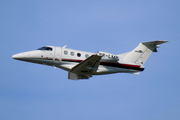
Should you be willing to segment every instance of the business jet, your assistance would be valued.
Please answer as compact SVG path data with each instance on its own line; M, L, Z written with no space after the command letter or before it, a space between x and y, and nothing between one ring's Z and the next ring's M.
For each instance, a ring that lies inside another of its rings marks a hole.
M159 41L144 42L139 44L136 48L129 52L121 54L116 55L109 53L101 51L94 53L82 51L66 48L66 46L62 47L49 46L45 46L33 51L30 51L17 54L13 55L12 58L18 60L29 62L46 65L52 66L56 68L60 68L68 72L68 79L75 80L84 79L88 79L94 75L100 75L116 73L127 73L138 74L144 70L145 69L144 64L152 52L157 52L157 48L161 46L158 44L162 44L168 41L158 40Z

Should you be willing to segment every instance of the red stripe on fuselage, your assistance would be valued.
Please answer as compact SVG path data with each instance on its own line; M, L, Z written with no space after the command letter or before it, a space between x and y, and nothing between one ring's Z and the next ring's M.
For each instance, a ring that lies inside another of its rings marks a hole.
M124 66L131 67L141 68L140 67L140 65L136 65L128 64L118 63Z
M136 68L140 68L140 65L136 65L128 64L120 63L106 62L100 62L100 65L104 65L113 66L115 67L116 65L119 66L129 67ZM81 62L84 60L70 59L62 59L62 61L73 62Z

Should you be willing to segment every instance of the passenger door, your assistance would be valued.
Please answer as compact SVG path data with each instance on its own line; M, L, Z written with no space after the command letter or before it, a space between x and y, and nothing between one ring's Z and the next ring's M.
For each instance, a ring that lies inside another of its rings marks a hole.
M54 63L57 64L61 62L62 56L61 58L62 52L61 47L54 47L55 52L54 57Z

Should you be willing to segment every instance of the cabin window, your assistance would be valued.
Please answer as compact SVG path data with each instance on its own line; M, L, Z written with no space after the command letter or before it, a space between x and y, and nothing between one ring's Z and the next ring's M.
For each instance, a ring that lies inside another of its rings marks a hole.
M68 51L65 50L64 53L66 56L68 53Z
M90 56L87 54L84 56L87 58Z
M81 54L79 53L76 54L78 55L76 56L81 57Z
M70 56L74 56L74 52L69 53L72 55Z

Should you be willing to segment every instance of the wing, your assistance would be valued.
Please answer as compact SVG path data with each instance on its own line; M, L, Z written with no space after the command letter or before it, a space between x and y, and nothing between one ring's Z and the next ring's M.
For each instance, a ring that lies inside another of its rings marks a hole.
M88 79L89 77L93 77L92 76L97 70L100 63L101 57L103 56L93 55L91 56L75 66L70 70L72 71L69 71L68 75L68 79L74 80L83 79Z

